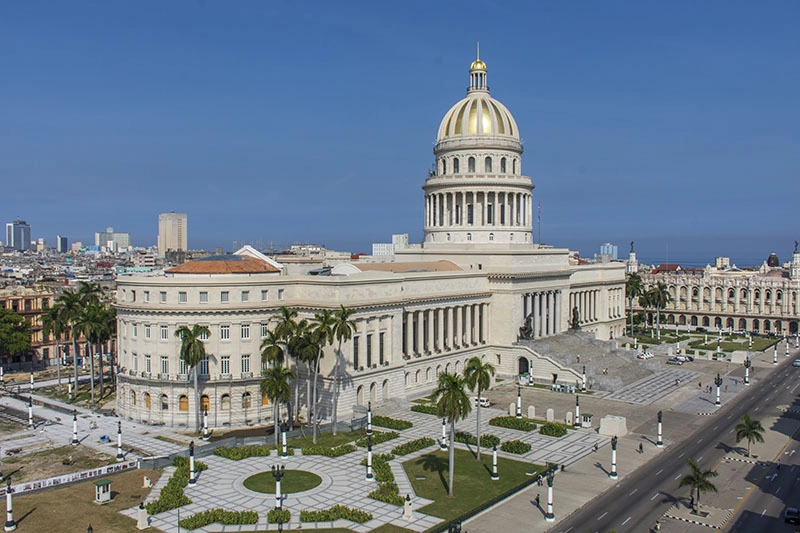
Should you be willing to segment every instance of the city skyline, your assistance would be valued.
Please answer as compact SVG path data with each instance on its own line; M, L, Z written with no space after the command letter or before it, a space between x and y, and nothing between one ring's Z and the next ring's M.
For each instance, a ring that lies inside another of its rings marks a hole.
M793 217L799 156L795 153L800 77L785 51L797 49L800 8L793 2L779 2L753 9L745 2L644 6L637 3L500 5L487 11L478 3L449 6L418 4L426 16L414 16L414 5L238 4L144 2L135 5L25 4L0 6L0 41L9 52L9 71L0 110L6 125L0 145L0 175L9 183L4 223L20 216L52 244L56 233L86 243L107 225L132 234L133 245L156 245L158 213L180 211L193 220L188 248L233 248L233 242L313 242L352 252L370 252L372 242L390 242L393 233L408 233L412 242L422 241L423 183L434 160L431 152L439 118L465 94L468 68L480 40L492 95L505 104L517 120L525 148L523 172L534 180L534 203L542 205L542 242L593 255L605 241L618 245L623 260L633 239L641 262L699 265L723 254L739 265L761 264L772 251L786 262L798 233ZM483 24L472 30L478 11Z

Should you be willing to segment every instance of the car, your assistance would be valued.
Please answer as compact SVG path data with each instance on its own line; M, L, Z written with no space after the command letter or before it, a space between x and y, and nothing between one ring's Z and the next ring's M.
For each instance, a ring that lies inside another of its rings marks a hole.
M490 402L488 398L482 397L480 399L480 406L483 407L488 407L490 406ZM478 397L473 397L473 404L477 406L479 401Z
M791 507L786 507L784 513L784 517L785 523L800 524L800 512L797 508Z
M684 362L675 357L673 357L667 360L667 364L680 365L684 364L682 363Z
M707 329L704 327L698 327L694 330L699 333L703 333L707 332Z
M792 366L796 367L800 367L800 359L797 359L793 361Z

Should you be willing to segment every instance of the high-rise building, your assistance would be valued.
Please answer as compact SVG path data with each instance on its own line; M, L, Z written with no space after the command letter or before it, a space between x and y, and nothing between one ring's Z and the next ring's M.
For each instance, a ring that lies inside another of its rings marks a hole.
M618 246L611 243L604 243L600 248L600 254L604 255L608 255L613 261L618 259Z
M160 256L164 257L167 251L187 251L187 214L171 212L159 214L158 225L158 252Z
M68 246L68 238L64 236L57 235L56 240L56 249L58 253L65 253L69 251Z
M114 232L113 227L107 227L106 232L95 232L95 245L99 247L103 247L110 251L125 250L130 246L130 234L126 232Z
M6 224L6 247L18 251L23 251L31 249L31 228L24 220L17 219L12 222Z

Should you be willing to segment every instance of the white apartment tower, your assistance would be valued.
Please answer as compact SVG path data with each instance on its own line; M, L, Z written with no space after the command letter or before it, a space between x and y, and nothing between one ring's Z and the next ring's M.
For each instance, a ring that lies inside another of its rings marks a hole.
M171 212L159 214L158 225L158 252L161 257L165 256L166 252L170 250L175 251L187 251L187 214Z

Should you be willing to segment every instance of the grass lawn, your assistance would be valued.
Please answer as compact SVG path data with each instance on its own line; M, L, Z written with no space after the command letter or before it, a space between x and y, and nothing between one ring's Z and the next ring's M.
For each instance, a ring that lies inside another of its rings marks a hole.
M498 457L498 472L501 478L495 482L490 479L492 457L491 453L481 455L481 462L476 461L472 453L464 450L455 449L454 498L448 497L448 452L439 450L402 463L417 495L435 502L419 509L420 512L440 517L448 520L453 519L529 479L525 472L534 469L541 472L545 467Z
M309 490L321 484L321 477L308 471L296 470L285 470L285 476L281 481L281 492L285 494L290 493L295 493ZM257 492L271 494L275 494L276 483L271 471L265 471L249 477L244 480L243 485L248 489Z
M2 461L3 475L11 475L13 484L37 480L94 468L115 463L116 459L112 456L101 453L84 446L74 446L69 445L22 455L6 455ZM6 454L15 448L3 448ZM71 464L62 464L66 462Z
M372 530L373 533L399 533L412 532L413 530L408 529L392 524L386 524ZM314 530L317 531L323 531L321 530Z
M362 437L366 436L366 430L361 430L357 431L339 431L335 437L331 432L318 433L317 438L317 446L330 447L335 447L343 444L350 443ZM287 446L297 448L313 446L312 439L312 435L304 437L296 438L287 440Z

